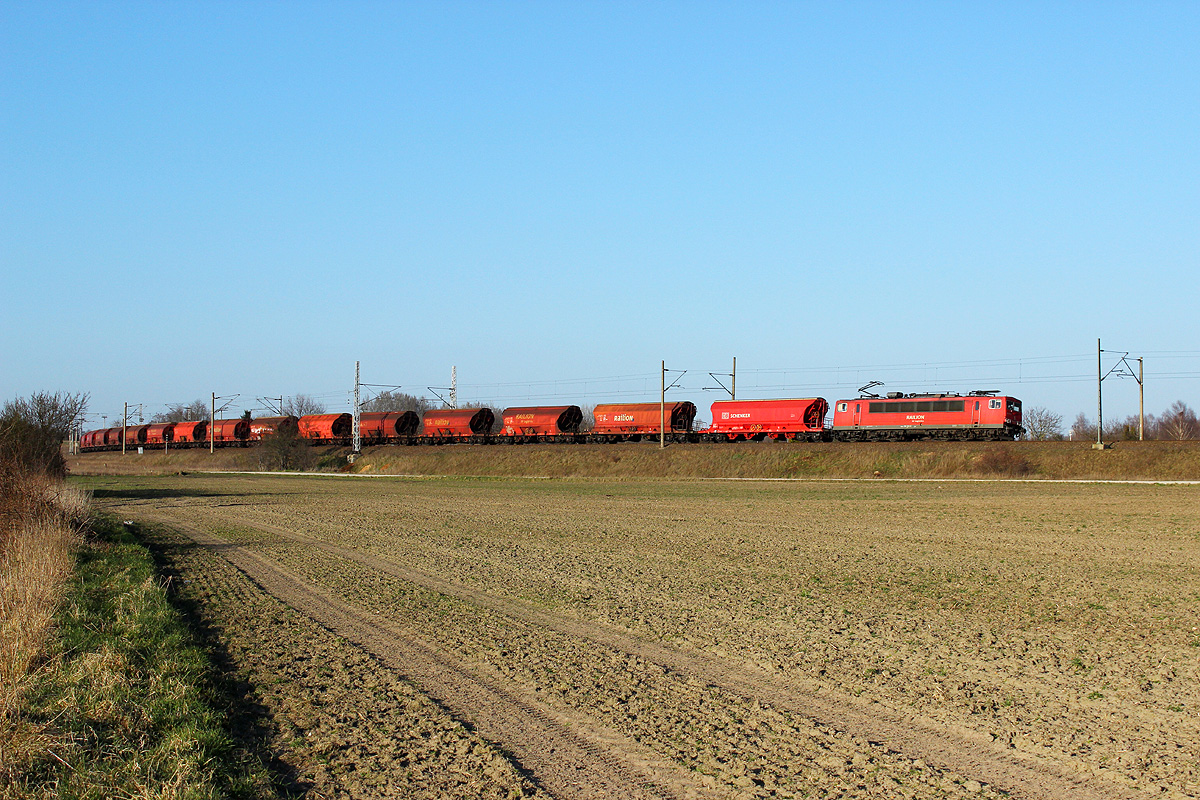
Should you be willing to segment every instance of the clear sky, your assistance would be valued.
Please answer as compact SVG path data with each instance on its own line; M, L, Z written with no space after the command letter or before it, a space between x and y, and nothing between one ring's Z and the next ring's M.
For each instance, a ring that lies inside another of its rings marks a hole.
M1200 406L1200 4L1188 3L253 3L13 2L0 3L0 400L44 390L90 391L94 413L120 414L122 402L143 403L147 416L167 404L238 394L233 410L255 407L254 397L308 393L343 411L359 359L363 381L426 395L457 367L461 399L504 405L657 399L659 363L687 372L671 395L705 407L720 395L702 390L737 357L739 397L848 396L872 378L888 391L997 389L1064 414L1095 413L1096 345L1146 358L1146 410L1157 412L1178 398ZM1105 381L1106 417L1136 412L1136 382Z

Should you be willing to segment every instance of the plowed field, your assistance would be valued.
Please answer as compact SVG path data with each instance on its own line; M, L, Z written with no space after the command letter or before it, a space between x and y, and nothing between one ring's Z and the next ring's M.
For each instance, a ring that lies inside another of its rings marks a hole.
M324 797L555 797L559 798L948 797L1106 798L1196 796L1200 783L1200 487L989 483L760 483L570 480L208 476L92 480L99 504L138 524L155 543L203 619L216 630L264 721L262 733L285 793Z

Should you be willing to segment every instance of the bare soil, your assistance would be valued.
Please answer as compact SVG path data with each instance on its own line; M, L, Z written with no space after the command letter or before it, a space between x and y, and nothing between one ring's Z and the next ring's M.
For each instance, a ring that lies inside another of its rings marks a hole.
M99 503L146 524L221 634L271 722L272 749L313 797L1030 797L1187 797L1200 793L1200 487L1044 484L738 483L637 480L391 479L190 476L92 481Z

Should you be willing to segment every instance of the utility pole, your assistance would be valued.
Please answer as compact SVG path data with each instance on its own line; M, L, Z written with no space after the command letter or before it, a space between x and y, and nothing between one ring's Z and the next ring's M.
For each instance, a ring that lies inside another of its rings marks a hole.
M450 407L456 409L458 408L457 394L457 387L456 366L452 366L452 377L450 391L449 395L450 399Z
M736 357L733 357L733 363L731 377L731 400L736 400Z
M360 384L359 380L360 376L360 362L356 360L355 365L354 410L352 432L352 450L355 455L359 454L361 450L360 417Z
M1138 357L1139 367L1138 376L1139 390L1139 441L1144 441L1144 408L1143 357Z
M660 449L665 449L665 394L666 386L665 381L666 371L664 359L661 365L661 380L660 385L661 389L660 400Z
M215 436L214 432L215 422L215 413L216 409L215 404L216 397L215 392L212 392L209 433L210 445L210 454L215 453Z
M1094 449L1103 450L1102 433L1102 382L1103 378L1101 348L1101 341L1098 337L1097 344L1098 382L1098 406L1097 437Z
M126 434L128 410L128 404L126 401L123 408L121 440L122 446L122 455L126 455Z

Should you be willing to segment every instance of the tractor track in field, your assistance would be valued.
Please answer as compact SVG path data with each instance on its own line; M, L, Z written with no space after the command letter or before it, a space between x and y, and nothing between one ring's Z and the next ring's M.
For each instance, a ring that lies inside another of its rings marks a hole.
M238 520L238 524L330 555L464 603L657 665L680 679L703 682L753 702L799 715L823 729L852 737L868 748L925 762L949 774L962 776L1018 798L1132 798L1144 794L1095 776L1076 774L1046 758L995 744L982 734L900 715L896 710L825 695L819 687L781 678L713 654L696 652L641 638L611 626L546 612L530 604L469 587L358 549L338 545L276 525ZM602 727L589 743L552 744L555 728L565 722L575 731L588 724L582 719L562 720L562 710L520 699L512 687L501 687L502 677L480 664L470 674L447 658L436 644L415 641L409 632L382 623L376 615L339 600L246 545L231 544L165 514L153 514L154 520L181 529L194 540L216 549L273 594L355 642L401 666L422 689L514 755L550 792L563 797L585 797L597 787L614 786L614 780L636 781L633 770L621 768L621 763L636 763L643 773L655 773L661 781L654 790L639 786L642 796L702 796L708 793L660 757L649 757L645 748L629 741L611 751L597 742L607 739L611 745L622 737ZM475 720L496 716L497 710L473 714L460 712L481 709L480 691L491 703L500 703L499 718L536 719L543 730L538 741L524 741L513 728ZM578 758L609 767L607 775L586 779L578 789L556 777L564 763ZM195 508L214 521L229 522L219 511ZM547 747L554 748L550 759L537 760Z
M697 784L679 767L613 732L601 729L585 718L548 708L499 676L487 674L487 670L456 662L428 643L372 613L341 600L314 583L245 546L232 543L173 516L126 507L135 519L166 526L225 559L271 596L380 659L487 740L509 753L538 785L557 798L704 798L721 796Z

